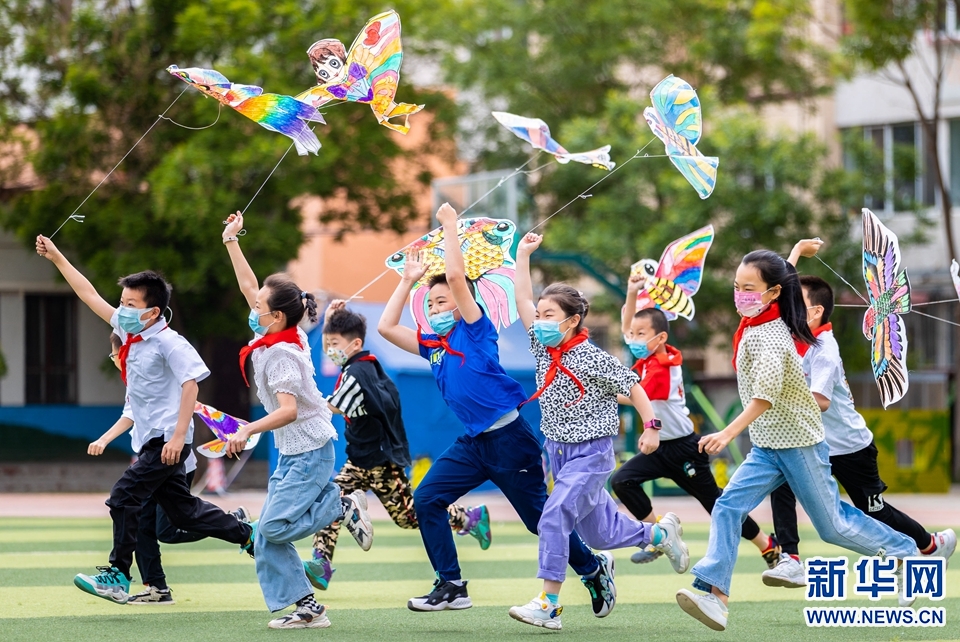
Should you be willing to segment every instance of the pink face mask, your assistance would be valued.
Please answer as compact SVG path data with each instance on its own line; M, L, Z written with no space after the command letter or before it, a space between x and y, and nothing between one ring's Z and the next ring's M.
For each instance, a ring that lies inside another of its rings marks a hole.
M750 318L756 317L763 312L769 307L769 303L765 304L762 302L762 298L765 293L770 291L771 287L767 291L761 292L756 292L734 291L734 301L736 309L742 316Z

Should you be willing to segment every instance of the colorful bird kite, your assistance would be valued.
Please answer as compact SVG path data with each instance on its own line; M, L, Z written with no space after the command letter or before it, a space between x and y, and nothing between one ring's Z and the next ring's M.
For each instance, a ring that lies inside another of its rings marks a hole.
M396 103L395 98L399 83L402 55L400 16L391 10L371 18L346 53L341 41L332 38L322 39L314 43L307 51L319 84L295 97L317 108L333 100L370 104L372 110L380 124L392 130L405 134L409 131L408 118L423 109L424 105ZM402 125L390 121L395 118L403 118Z
M539 119L524 117L504 112L490 112L500 123L518 137L530 143L533 147L551 154L562 164L567 164L571 161L592 165L600 169L611 170L617 165L609 159L610 144L588 152L573 153L569 152L551 137L549 128L545 122Z
M474 285L477 301L494 324L499 328L508 326L518 318L514 292L515 261L511 253L517 226L510 220L483 218L463 218L458 220L458 231L467 277ZM411 300L411 313L420 327L429 330L427 307L427 283L432 276L445 273L445 266L442 228L437 228L387 258L386 265L402 275L407 254L423 253L423 260L427 270L424 276L414 285Z
M955 289L957 293L958 299L960 299L960 262L959 264L955 258L951 264L950 270L952 279Z
M289 96L267 93L259 86L234 84L218 71L199 68L180 69L174 64L166 69L171 74L189 84L205 95L213 98L222 104L230 107L267 129L287 136L293 140L299 155L305 155L310 152L317 153L322 146L306 122L326 123L314 107Z
M631 275L639 274L645 277L644 285L638 293L637 310L654 307L662 310L670 321L680 316L688 320L693 320L695 309L692 297L700 288L706 255L714 239L714 229L711 224L692 233L674 241L665 249L658 263L650 259L644 259L631 266Z
M702 119L699 98L690 84L679 78L670 75L655 86L650 95L653 106L644 109L643 115L655 135L664 143L667 154L671 161L703 199L707 199L715 188L719 158L703 156L696 146L702 135Z
M906 359L907 351L907 334L902 315L911 311L911 294L909 281L905 270L900 270L901 256L897 237L867 208L863 208L863 273L869 299L869 306L863 320L863 333L872 344L871 355L872 367L878 386L882 403L885 408L901 399L908 390L909 383Z
M226 453L226 443L232 435L236 434L240 428L248 423L218 410L212 407L198 402L195 407L195 412L210 429L217 438L198 447L200 453L209 458L222 458ZM260 432L251 436L243 450L250 450L256 446L260 437Z

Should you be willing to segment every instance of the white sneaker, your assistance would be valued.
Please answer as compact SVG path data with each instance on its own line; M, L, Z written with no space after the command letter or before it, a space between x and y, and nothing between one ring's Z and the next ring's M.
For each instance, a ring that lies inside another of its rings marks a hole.
M546 594L542 593L524 606L513 606L509 611L510 617L521 622L551 630L561 630L562 626L561 621L562 606L551 604L546 598Z
M680 589L676 595L677 602L684 611L711 629L717 631L725 631L728 615L727 607L712 593L698 594L686 589Z
M660 551L648 546L632 554L630 560L636 564L644 564L652 562L664 554Z
M803 565L798 561L786 553L781 553L778 563L773 569L768 569L762 573L762 581L765 586L791 588L801 588L807 585Z
M911 607L915 602L917 597L907 598L905 596L905 588L903 578L903 571L904 563L902 559L900 559L895 573L897 580L897 585L898 591L897 593L898 603L900 607Z
M686 573L690 565L690 558L688 548L681 538L683 531L679 518L673 512L667 512L657 524L663 531L665 536L659 545L654 545L654 549L664 554L670 561L676 573L681 574Z
M372 545L373 537L373 526L367 510L367 503L366 494L359 489L341 498L344 503L343 523L354 538L363 551L369 551Z
M933 535L933 539L936 547L934 551L930 554L931 556L942 557L946 559L948 565L950 557L955 553L957 545L957 535L953 529L946 529L948 530L938 532Z
M325 606L320 605L319 610L315 610L308 607L299 607L293 612L270 621L267 628L276 629L328 628L331 624L326 614Z

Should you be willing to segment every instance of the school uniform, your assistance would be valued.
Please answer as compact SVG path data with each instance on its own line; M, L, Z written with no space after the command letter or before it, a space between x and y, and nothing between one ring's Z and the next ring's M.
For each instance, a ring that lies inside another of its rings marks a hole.
M863 418L856 410L846 377L838 345L830 324L825 324L814 332L821 343L806 350L802 361L804 377L811 391L830 399L830 407L821 414L829 454L830 470L847 493L855 506L869 516L912 538L920 549L927 548L931 542L931 534L920 524L885 501L881 494L888 488L878 474L877 451L872 435ZM788 484L783 484L771 494L775 533L785 553L798 555L799 534L797 526L796 499Z
M611 477L611 485L617 496L637 519L644 519L652 510L652 503L642 486L645 482L662 478L670 479L680 488L698 500L708 513L712 511L716 500L722 493L711 471L709 456L699 450L699 435L694 433L694 426L685 403L682 369L682 352L667 344L665 353L659 353L637 361L631 368L641 376L640 382L662 424L659 449L650 454L639 453L623 464ZM741 531L742 538L753 540L760 532L760 528L749 515L744 521Z

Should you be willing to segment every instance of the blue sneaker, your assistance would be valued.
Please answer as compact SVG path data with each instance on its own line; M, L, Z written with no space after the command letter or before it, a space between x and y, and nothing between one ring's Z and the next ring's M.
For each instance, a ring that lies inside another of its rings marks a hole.
M100 573L94 576L82 574L77 574L74 579L74 584L81 590L90 594L113 602L117 604L126 604L130 598L129 592L130 588L130 580L115 567L100 566L96 568Z
M316 559L303 561L304 572L307 578L314 587L320 590L327 590L330 581L335 570L332 566L331 562L325 558L321 557Z
M613 555L605 550L595 555L599 565L598 571L593 576L582 576L581 581L590 593L593 612L595 617L602 618L610 614L616 605L617 591L614 583L615 567L615 561Z
M248 541L244 544L240 546L240 553L246 552L251 558L255 557L254 552L254 544L257 532L258 520L250 523L251 531Z
M470 535L477 539L480 545L481 550L487 550L490 546L492 542L492 535L490 523L489 511L485 505L479 505L481 506L468 508L466 512L468 520L463 530L458 531L458 535Z

